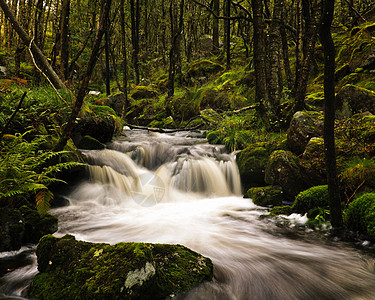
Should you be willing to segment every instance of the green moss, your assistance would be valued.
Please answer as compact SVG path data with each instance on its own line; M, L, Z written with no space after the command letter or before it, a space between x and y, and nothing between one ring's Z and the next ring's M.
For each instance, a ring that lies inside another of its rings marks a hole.
M104 149L105 147L106 146L94 138L88 135L87 135L83 137L82 138L78 144L77 147L80 149L94 150L97 149Z
M272 216L285 215L290 215L292 212L291 206L290 205L286 205L284 206L277 206L273 207L270 211L270 215Z
M129 96L135 100L144 99L148 99L156 97L158 95L156 91L150 86L136 86L136 87L132 89Z
M39 274L35 277L30 287L30 296L39 299L148 299L164 299L170 295L186 291L204 281L212 279L212 261L181 245L173 245L134 243L120 243L113 246L106 244L98 244L76 241L73 236L66 236L60 239L50 235L42 238L36 250L38 261Z
M285 198L281 187L279 186L268 186L264 187L258 187L250 188L247 192L247 196L253 200L254 204L262 206L277 206L282 204L282 202Z
M371 238L375 239L375 193L367 193L356 199L350 203L348 207L344 212L344 223L348 229L369 235Z
M310 210L317 207L329 207L328 200L328 185L322 185L320 186L315 186L298 194L292 207L292 211L300 213L306 213Z
M221 71L224 69L221 65L208 60L200 60L202 61L198 61L191 64L185 74L185 77L189 79L189 78L202 77L208 77Z

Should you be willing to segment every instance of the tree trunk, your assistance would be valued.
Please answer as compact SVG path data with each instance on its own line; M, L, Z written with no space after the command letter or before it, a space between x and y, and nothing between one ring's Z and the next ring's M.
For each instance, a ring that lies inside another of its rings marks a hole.
M62 135L54 150L57 151L61 151L65 146L67 142L73 133L74 125L82 106L85 95L86 97L89 82L97 61L97 55L100 49L101 42L106 29L107 22L111 6L111 0L102 0L102 5L101 16L97 33L92 50L90 58L87 64L87 68L80 87L77 94L75 103L73 108L69 119L65 127Z
M64 80L68 80L69 76L69 29L70 7L70 0L63 0L62 2L61 15L61 23L60 21L61 27L60 31L61 33L61 64L62 72L64 79Z
M227 19L225 24L226 24L225 28L226 36L226 68L229 70L231 66L231 60L230 53L231 55L230 49L231 35L231 31L230 29L231 23L229 19L230 18L231 14L230 7L231 9L231 0L226 0L226 6L225 15L228 19Z
M127 55L126 36L125 27L126 29L125 18L125 0L121 0L120 5L120 24L121 38L122 46L123 64L122 68L123 72L123 78L122 91L124 94L124 101L122 109L122 119L126 121L126 114L128 106L128 97L127 93L128 87L128 76Z
M32 40L20 25L4 0L0 0L0 6L4 12L6 17L12 25L14 29L22 40L28 47L30 46L31 51L34 57L38 64L38 67L44 72L51 82L57 89L66 88L64 84L58 76L50 65L48 61L41 51L34 42L31 43Z
M291 69L290 64L289 57L288 40L285 28L285 24L286 18L285 8L283 8L282 15L282 23L280 27L280 33L282 42L282 46L283 62L284 68L287 84L289 90L293 90L293 78Z
M302 2L305 7L303 9L305 17L305 31L304 36L305 38L303 52L304 54L301 71L299 75L296 79L297 84L296 85L295 102L295 106L294 110L297 111L305 109L305 100L306 92L312 64L314 59L314 54L315 46L320 18L320 7L318 3L318 0L314 0L310 2L306 0Z
M282 84L279 77L279 72L281 69L281 48L280 29L281 17L283 1L279 0L276 0L274 5L273 16L269 30L269 47L268 51L269 63L269 78L267 87L268 87L269 98L270 104L273 110L276 111L276 108L280 103Z
M266 127L270 127L269 121L266 112L266 108L268 105L268 96L266 74L266 55L265 26L263 14L263 7L262 0L252 0L253 18L254 35L253 36L253 55L255 74L257 75L255 78L255 97L258 104L258 112L264 123Z
M214 16L213 17L213 28L212 32L213 40L213 51L214 53L218 53L219 49L219 19ZM213 0L213 10L216 15L219 16L220 12L220 0Z
M130 0L131 20L131 29L132 43L133 49L132 54L133 62L134 82L137 86L140 82L139 61L139 18L139 1L141 0Z
M333 40L331 34L331 27L334 11L334 0L322 0L323 12L322 19L319 30L319 35L324 51L324 95L325 99L324 106L324 111L325 115L324 120L324 144L326 159L328 190L328 197L329 201L332 227L337 228L342 227L342 218L341 203L339 187L339 183L337 175L335 144L334 131L335 109L335 91L334 87L335 79L335 49Z
M109 42L109 17L106 21L108 24L106 24L105 39L105 78L106 92L107 96L111 94L110 83L110 61Z

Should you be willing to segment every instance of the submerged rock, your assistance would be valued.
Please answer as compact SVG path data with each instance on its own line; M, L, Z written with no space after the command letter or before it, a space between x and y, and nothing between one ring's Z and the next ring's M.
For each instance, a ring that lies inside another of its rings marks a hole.
M268 186L264 187L256 187L249 189L247 193L249 197L253 200L254 204L262 206L275 206L282 205L283 201L286 200L281 187L279 186Z
M91 243L75 240L74 236L68 235L62 238L57 238L51 235L47 235L42 238L36 250L39 274L35 277L30 287L30 296L39 299L163 299L188 290L207 280L212 280L213 273L213 266L211 260L183 246L179 245L136 243L119 243L115 245Z

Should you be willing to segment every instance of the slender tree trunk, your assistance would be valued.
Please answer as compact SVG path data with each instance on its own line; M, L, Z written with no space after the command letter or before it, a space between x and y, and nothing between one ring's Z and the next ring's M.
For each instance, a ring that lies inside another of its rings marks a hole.
M296 5L297 5L296 10L297 11L296 15L297 35L295 51L296 58L295 69L295 80L294 89L293 91L295 95L297 89L298 79L300 77L302 66L302 33L303 29L302 22L302 0L297 0Z
M123 63L122 67L123 75L122 92L124 93L124 101L122 109L122 119L126 121L126 114L128 106L128 97L127 93L128 87L128 76L127 55L127 51L126 38L125 25L126 27L125 20L125 0L121 0L120 7L120 25L121 37L122 47Z
M229 69L230 69L231 65L231 56L230 58L231 53L230 49L231 35L231 31L230 29L231 23L229 19L231 15L231 0L226 0L226 6L225 15L228 19L226 21L226 29L225 27L226 35L226 68Z
M218 53L219 49L219 20L214 15L213 17L213 34L212 32L213 38L213 51L214 53ZM213 10L216 15L219 16L220 12L220 0L213 0Z
M334 11L334 0L322 0L323 12L322 19L319 30L319 35L324 51L324 95L325 99L324 106L324 111L325 115L324 122L324 141L326 160L327 173L328 191L328 197L329 201L332 226L336 228L342 227L342 218L341 203L339 187L339 183L337 175L335 144L334 131L335 109L335 91L334 87L335 77L335 48L331 33L331 27Z
M281 69L281 46L280 31L281 15L283 2L280 0L276 0L274 4L273 18L269 30L269 49L268 53L269 61L269 77L268 86L269 99L272 109L276 112L276 108L280 103L282 84L279 77L279 72Z
M69 29L70 7L70 0L63 0L62 2L61 15L61 23L60 21L61 27L60 31L61 33L61 48L60 46L61 54L61 63L62 73L65 80L68 80L69 76Z
M280 27L280 32L282 43L282 48L283 62L284 68L287 84L289 90L293 90L293 77L290 65L289 54L288 40L285 28L285 24L286 18L285 8L283 8L282 15L282 23Z
M295 106L294 110L297 111L305 109L305 99L307 87L308 82L312 65L314 58L314 53L318 30L320 17L321 14L320 7L317 0L314 0L310 2L307 0L303 0L304 10L306 15L305 18L305 35L304 33L305 40L303 52L304 52L304 56L302 64L302 68L298 78L296 78L297 81L295 97Z
M82 106L85 95L86 97L89 82L97 61L97 55L100 49L101 42L104 34L105 34L107 21L108 20L111 6L111 0L102 0L102 6L101 15L100 19L99 26L92 50L90 58L87 64L87 68L80 87L77 94L75 103L71 114L66 126L65 127L62 135L54 150L57 151L61 151L65 146L67 142L73 133L74 125Z
M108 24L106 25L105 38L105 76L106 92L107 96L111 94L110 83L110 60L109 41L110 37L109 36L109 17L106 21Z
M139 12L139 0L130 0L131 20L131 25L132 41L133 49L132 53L133 63L134 81L136 85L138 85L140 81L139 62Z
M253 18L254 35L253 36L253 45L254 67L256 76L255 79L255 96L256 100L259 104L259 112L262 118L267 126L268 123L265 110L265 106L268 102L268 96L266 74L266 68L265 27L264 19L263 14L263 7L262 0L252 0Z
M0 0L0 6L4 12L6 17L12 25L14 29L22 40L28 47L30 46L31 51L33 55L39 66L49 79L54 86L58 89L63 88L67 89L64 84L55 72L42 52L35 43L31 43L32 40L20 25L16 19L12 12L8 6L5 0Z

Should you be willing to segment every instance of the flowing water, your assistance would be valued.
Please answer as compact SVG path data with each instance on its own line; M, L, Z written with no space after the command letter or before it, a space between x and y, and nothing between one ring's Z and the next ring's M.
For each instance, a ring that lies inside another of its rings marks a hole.
M58 237L68 233L75 235L78 240L113 243L127 241L161 243L179 243L211 258L214 264L214 281L203 284L177 299L369 299L375 299L375 285L374 260L339 242L327 242L311 233L297 229L306 219L296 214L285 221L289 225L279 226L278 222L259 217L267 213L265 209L254 205L251 200L242 198L239 174L232 154L227 154L224 147L209 145L205 140L186 132L174 134L159 134L140 131L126 131L126 136L113 141L105 150L83 151L88 163L89 179L81 181L67 196L70 206L53 209L51 213L59 217ZM28 252L29 264L0 278L0 294L20 296L30 280L36 273L35 255L31 249L22 249L18 255ZM7 253L2 257L15 254Z

